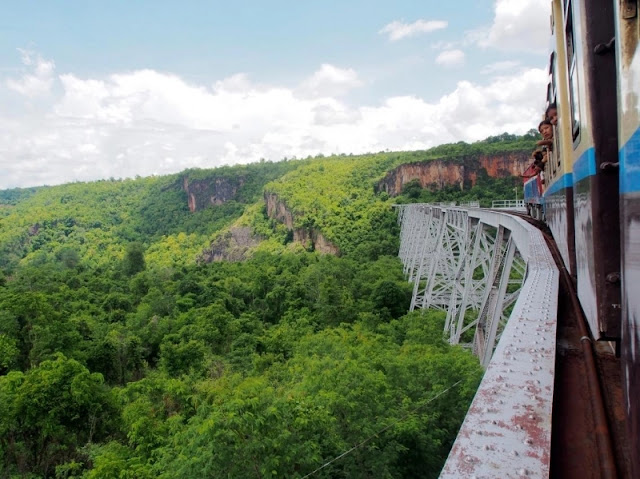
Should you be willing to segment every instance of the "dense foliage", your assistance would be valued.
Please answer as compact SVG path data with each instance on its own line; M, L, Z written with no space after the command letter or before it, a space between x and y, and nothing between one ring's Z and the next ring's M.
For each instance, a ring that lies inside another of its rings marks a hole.
M118 478L267 477L302 477L368 438L367 443L313 475L328 478L437 476L481 376L480 366L470 353L443 342L441 313L407 314L411 291L397 259L398 233L390 197L375 193L374 184L390 169L403 162L429 157L429 151L309 159L184 172L174 176L104 181L0 192L0 477ZM249 225L263 241L246 262L197 264L196 257L212 238L239 224ZM322 255L292 241L291 232L264 214L263 190L277 195L294 213L295 227L319 231L339 247L340 256ZM242 177L242 186L231 201L191 214L182 182ZM425 193L407 188L406 196L414 199Z

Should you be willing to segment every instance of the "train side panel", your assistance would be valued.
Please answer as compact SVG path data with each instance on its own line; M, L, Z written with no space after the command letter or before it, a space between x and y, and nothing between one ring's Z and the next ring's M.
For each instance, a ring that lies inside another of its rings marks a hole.
M616 83L615 54L603 47L614 37L613 3L594 0L571 0L566 6L565 23L569 88L571 135L573 142L573 178L576 261L578 294L593 335L597 339L619 340L620 334L620 283L616 280L620 270L620 259L617 191L618 179L615 169L607 166L617 162L617 120L615 90L610 86Z
M551 231L568 270L573 274L576 266L575 259L575 255L573 217L573 190L571 182L571 175L564 175L553 183L545 192L544 198L546 221Z
M620 218L622 249L622 309L621 352L623 367L623 385L631 452L640 450L640 293L640 216L640 106L638 102L640 95L640 53L638 49L638 34L639 22L637 9L622 8L616 1L616 52L619 71L618 84L618 105L620 181ZM634 477L640 477L640 459L637 454L632 458L634 470Z

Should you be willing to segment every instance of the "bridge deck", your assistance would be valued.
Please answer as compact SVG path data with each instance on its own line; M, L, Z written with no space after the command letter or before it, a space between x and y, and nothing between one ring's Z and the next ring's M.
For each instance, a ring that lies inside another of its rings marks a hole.
M441 477L513 478L520 477L549 477L551 429L556 343L556 320L559 273L542 235L537 229L519 219L498 213L474 211L474 215L482 216L485 221L488 213L496 224L506 224L528 244L528 273L514 309L497 346L485 375L459 433Z

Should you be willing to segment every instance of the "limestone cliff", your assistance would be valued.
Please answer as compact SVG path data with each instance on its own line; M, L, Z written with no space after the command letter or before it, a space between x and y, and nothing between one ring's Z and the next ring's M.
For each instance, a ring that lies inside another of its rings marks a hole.
M216 177L208 179L204 179L190 180L189 177L185 176L182 183L183 190L187 193L188 199L188 205L191 212L198 211L213 205L219 205L235 198L236 194L245 182L245 178L241 176L235 177Z
M453 159L439 159L403 164L388 173L377 185L377 191L385 191L391 196L395 196L401 193L404 186L412 180L419 180L422 187L434 190L453 185L457 186L461 189L474 186L477 180L478 175L483 169L490 177L499 178L514 176L519 176L528 166L530 162L529 152L515 152L514 153L495 155L477 155Z
M316 251L326 254L331 254L335 255L339 254L339 249L324 237L322 233L316 228L295 227L294 215L280 198L274 193L265 192L264 197L267 210L267 215L271 218L284 224L288 230L293 231L293 241L303 244L305 247L310 246Z
M209 248L203 251L197 260L207 263L218 261L242 261L246 259L249 249L258 245L261 240L258 236L254 235L249 227L232 227L225 233L212 242Z

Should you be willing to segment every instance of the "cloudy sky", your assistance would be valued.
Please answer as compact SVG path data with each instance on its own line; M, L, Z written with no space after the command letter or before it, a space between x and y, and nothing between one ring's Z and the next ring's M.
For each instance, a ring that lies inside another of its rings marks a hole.
M523 133L536 126L544 105L550 1L546 0L394 0L287 0L222 2L217 0L116 0L104 1L68 0L5 0L0 25L0 189L89 180L174 173L188 167L205 167L323 154L425 149L445 142L473 141L504 132Z

